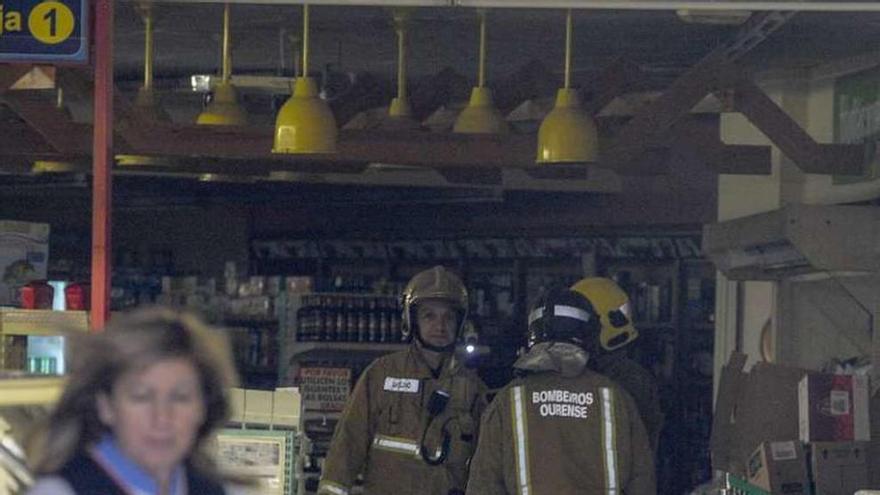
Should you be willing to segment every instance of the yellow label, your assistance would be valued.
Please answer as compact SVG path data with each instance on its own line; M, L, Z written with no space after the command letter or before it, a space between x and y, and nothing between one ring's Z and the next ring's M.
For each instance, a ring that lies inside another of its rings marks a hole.
M31 11L28 17L28 27L32 35L41 42L47 44L58 44L68 39L74 30L75 19L73 13L69 7L62 3L49 0L36 5Z

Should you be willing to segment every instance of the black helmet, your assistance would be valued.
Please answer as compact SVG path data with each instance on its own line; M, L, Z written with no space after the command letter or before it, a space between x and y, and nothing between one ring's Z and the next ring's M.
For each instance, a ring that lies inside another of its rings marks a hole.
M528 321L528 348L540 342L566 342L575 344L588 350L594 346L601 328L599 317L590 301L579 293L568 289L557 288L551 289L540 298L533 307L529 314Z

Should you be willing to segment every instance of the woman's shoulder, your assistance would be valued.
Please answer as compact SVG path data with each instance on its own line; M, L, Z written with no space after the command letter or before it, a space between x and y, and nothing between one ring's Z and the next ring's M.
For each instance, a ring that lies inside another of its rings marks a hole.
M38 478L25 495L76 495L69 483L63 478L59 476L46 476Z
M227 483L229 482L223 484L224 495L255 495L260 493L259 486L256 485L252 486L248 486L237 483Z

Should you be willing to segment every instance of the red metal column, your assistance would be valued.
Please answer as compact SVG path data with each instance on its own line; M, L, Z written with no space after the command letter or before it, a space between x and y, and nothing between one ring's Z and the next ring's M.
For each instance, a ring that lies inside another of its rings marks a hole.
M92 331L99 331L103 329L109 316L110 276L111 272L111 228L112 182L111 167L113 156L113 107L112 103L114 86L113 77L113 0L96 0L95 5L94 43L95 74L94 101L93 178L91 276L91 307L90 322Z

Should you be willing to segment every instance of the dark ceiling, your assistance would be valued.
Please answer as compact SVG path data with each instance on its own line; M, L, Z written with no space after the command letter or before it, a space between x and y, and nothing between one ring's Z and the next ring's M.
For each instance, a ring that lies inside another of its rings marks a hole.
M638 66L644 77L633 90L662 89L713 49L735 36L738 26L685 22L673 11L575 10L573 84L587 92L602 70L615 61L625 60ZM327 88L347 97L347 110L333 104L341 125L362 109L386 106L395 91L396 45L390 10L378 7L312 6L310 72L322 72ZM497 101L504 111L510 111L526 97L551 96L560 83L563 64L564 11L547 9L508 9L489 11L488 76L490 86L501 87L501 99L522 81L530 80L532 90L514 92L511 101ZM418 118L424 118L441 104L465 100L476 75L478 34L475 10L462 8L422 8L412 11L407 68L411 83L411 94L419 92L421 83L435 86L413 106ZM190 121L199 110L202 98L191 90L190 75L218 73L220 62L220 39L223 5L206 3L156 3L155 78L166 108L176 121ZM753 71L782 67L808 67L848 56L874 51L880 39L880 13L800 13L739 62ZM298 5L232 4L233 74L272 76L293 74L294 44L302 35L302 9ZM144 25L132 2L121 2L116 14L116 76L119 87L130 94L142 83ZM246 89L241 90L253 124L270 124L284 96ZM438 98L436 86L446 88Z
M629 60L650 74L671 75L679 73L736 32L736 27L684 22L672 11L642 11L576 10L573 67L577 74L590 74L618 57ZM312 6L311 64L315 71L328 64L342 72L369 72L387 77L395 71L396 43L388 9L376 7ZM880 13L799 13L747 59L762 65L810 64L853 53L868 51L880 41ZM219 44L223 5L158 3L157 10L155 77L160 78L217 72L219 63ZM564 25L564 11L555 10L509 9L489 12L489 77L505 77L531 60L539 60L556 72L562 69ZM408 71L413 77L430 76L447 67L472 79L476 70L477 28L475 10L460 8L423 8L412 11ZM300 6L234 4L232 8L233 58L236 73L263 74L290 73L292 65L291 36L301 36L302 15ZM120 78L139 79L143 67L143 25L131 2L123 2L117 10L116 35L116 70Z

